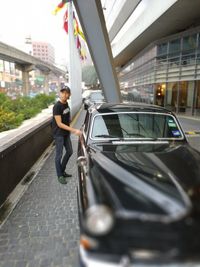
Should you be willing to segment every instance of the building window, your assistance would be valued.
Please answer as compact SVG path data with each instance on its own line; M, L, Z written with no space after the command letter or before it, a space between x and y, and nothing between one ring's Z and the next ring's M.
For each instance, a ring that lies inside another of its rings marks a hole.
M165 106L166 108L175 112L177 111L177 103L178 87L178 83L176 82L170 82L172 83L168 83L167 85Z
M197 55L197 64L200 64L200 51Z
M195 64L195 55L194 54L190 54L192 55L182 56L181 64L184 66L185 65L190 65Z
M167 43L164 43L157 46L157 54L158 56L161 55L167 54Z
M192 53L192 52L195 53L195 50L197 46L197 36L196 34L194 35L188 36L183 38L183 50L182 48L183 52L182 52L185 56L185 54Z
M170 54L179 52L180 50L180 43L181 45L180 39L178 39L170 41L169 46L169 52Z
M192 105L193 101L194 86L194 82L192 81L181 81L179 85L179 95L178 104L179 108L178 112L181 113L186 113L191 114Z
M197 35L195 34L196 35L188 36L183 38L183 52L189 50L195 50L197 45L196 46Z
M196 96L195 111L195 115L196 115L200 116L200 81L197 81L196 84Z
M197 46L198 51L200 54L200 32L197 36L197 41L198 39Z
M180 57L173 57L174 55L173 53L172 57L169 57L168 62L169 62L169 66L175 66L173 67L178 66L179 66L180 61Z

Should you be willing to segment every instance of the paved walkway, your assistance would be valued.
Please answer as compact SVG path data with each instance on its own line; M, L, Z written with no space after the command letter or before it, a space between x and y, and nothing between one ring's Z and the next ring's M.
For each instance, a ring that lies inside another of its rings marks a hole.
M53 147L44 164L19 201L15 208L6 221L0 228L0 267L74 267L78 266L78 248L79 234L78 215L76 194L77 174L76 162L77 148L77 137L72 135L73 148L74 152L68 164L68 171L74 175L66 185L62 185L57 181L54 164L54 160L55 152ZM82 111L74 127L80 128L86 112Z

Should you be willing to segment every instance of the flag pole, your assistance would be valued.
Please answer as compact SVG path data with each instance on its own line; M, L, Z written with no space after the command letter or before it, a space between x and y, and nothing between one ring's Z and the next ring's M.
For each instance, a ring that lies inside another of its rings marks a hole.
M69 1L68 6L68 37L69 57L69 86L71 90L71 107L72 113L71 111L72 117L79 110L82 103L82 99L81 84L82 79L81 68L80 57L78 53L76 41L74 35L74 29L73 20L74 22L73 15L73 5L72 1Z
M72 83L72 64L73 60L72 58L73 40L74 36L73 38L73 12L72 1L69 1L68 6L68 40L69 56L69 86L71 89Z

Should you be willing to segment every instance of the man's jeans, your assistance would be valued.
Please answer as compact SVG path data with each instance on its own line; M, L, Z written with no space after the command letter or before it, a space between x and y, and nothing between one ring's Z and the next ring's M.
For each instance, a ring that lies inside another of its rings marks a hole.
M57 175L58 177L62 176L64 172L69 159L73 152L70 136L70 135L66 136L56 136L54 137L55 141L56 150L55 163ZM65 146L65 154L63 157L63 149Z

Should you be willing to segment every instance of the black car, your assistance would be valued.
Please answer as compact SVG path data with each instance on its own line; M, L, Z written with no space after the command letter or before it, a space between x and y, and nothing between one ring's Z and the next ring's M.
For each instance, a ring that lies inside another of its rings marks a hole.
M104 104L94 106L87 111L85 121L82 127L83 134L79 141L78 152L78 201L80 224L80 260L81 266L91 267L118 266L128 267L141 266L200 266L200 153L189 145L182 129L176 117L172 112L160 107L151 105L119 104Z

